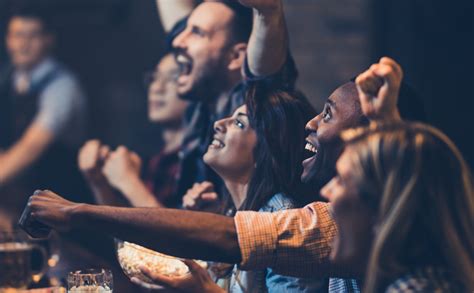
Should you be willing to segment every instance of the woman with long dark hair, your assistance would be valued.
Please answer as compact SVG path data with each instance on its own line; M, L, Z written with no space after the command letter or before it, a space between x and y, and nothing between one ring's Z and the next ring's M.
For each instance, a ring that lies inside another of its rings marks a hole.
M282 194L292 202L292 206L305 204L309 196L315 193L299 180L303 169L301 164L303 160L305 143L305 123L315 116L315 111L308 101L301 94L269 90L264 87L254 86L248 90L245 104L235 111L233 116L217 121L214 126L215 132L214 139L204 157L204 161L210 166L223 178L230 193L231 203L237 210L260 210L275 194ZM244 183L246 193L237 192L234 187L234 183ZM225 144L224 139L235 139L239 141L237 145L233 143ZM240 171L244 171L247 176L245 180L239 180ZM240 133L234 138L234 129L246 134L244 138ZM236 170L238 165L246 165L246 170ZM245 143L249 148L240 148L240 143ZM239 198L235 197L237 193L241 194Z
M232 116L218 121L214 124L215 135L204 157L204 161L223 179L228 191L225 213L230 216L237 210L249 210L269 212L293 208L303 205L313 192L300 181L305 143L305 123L317 114L306 98L299 94L269 89L264 85L260 84L248 88L245 103L234 112ZM268 269L256 271L242 271L236 266L227 266L227 272L220 274L219 285L229 292L309 292L327 291L327 280L293 278L279 275ZM194 272L194 281L203 280L201 272ZM211 279L207 276L205 287L213 287ZM201 279L195 276L201 274Z

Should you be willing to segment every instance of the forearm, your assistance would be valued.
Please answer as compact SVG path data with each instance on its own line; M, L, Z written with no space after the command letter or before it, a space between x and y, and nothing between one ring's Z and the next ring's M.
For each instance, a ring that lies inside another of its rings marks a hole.
M186 16L190 14L194 6L194 0L156 0L156 2L162 25L165 31L165 32L169 32L173 27L176 23L178 21Z
M384 117L383 118L384 121L387 122L401 122L402 120L398 107L396 107L396 108Z
M140 178L129 178L131 179L124 183L120 190L128 200L133 207L164 207L147 188L144 183Z
M123 208L104 206L83 205L76 209L71 217L71 226L76 228L107 232L115 237L136 243L164 253L181 257L233 263L240 262L241 257L233 218L207 213L168 209L144 208Z
M281 1L276 1L275 6L262 11L254 10L254 18L253 27L247 50L247 57L249 68L252 74L259 76L265 76L273 74L280 70L286 60L288 48L288 35Z
M26 164L16 164L13 159L4 154L5 155L0 155L0 187L6 184L10 181L19 173L26 167Z
M27 169L37 161L53 140L53 134L40 126L32 125L26 132L20 140L9 149L0 154L0 186L7 183L20 173Z
M396 107L390 111L380 114L377 116L370 117L369 120L371 124L384 123L392 123L401 122L402 120L398 107Z
M102 182L95 182L89 179L86 179L91 190L94 196L96 203L103 205L123 206L127 206L126 201L118 197L115 191L105 180Z

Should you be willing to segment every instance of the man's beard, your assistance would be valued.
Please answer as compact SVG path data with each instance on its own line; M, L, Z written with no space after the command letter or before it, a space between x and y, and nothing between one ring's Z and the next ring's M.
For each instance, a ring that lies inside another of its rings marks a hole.
M336 162L343 150L343 143L339 140L331 143L322 143L318 149L318 156L317 161L312 167L309 171L308 175L304 178L303 182L308 185L319 194L320 190L336 175Z
M221 60L214 62L208 62L207 66L203 66L202 71L198 73L191 89L185 93L180 94L180 98L186 100L196 102L210 102L214 101L219 94L226 90L227 82L227 78L228 73L223 61Z

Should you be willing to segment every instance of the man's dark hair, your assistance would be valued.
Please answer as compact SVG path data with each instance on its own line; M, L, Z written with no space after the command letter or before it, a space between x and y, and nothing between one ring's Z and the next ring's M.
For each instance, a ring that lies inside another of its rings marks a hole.
M166 36L165 43L165 54L174 52L173 51L173 46L172 44L174 40L179 34L185 30L189 16L190 15L187 15L180 20L176 22L170 31Z
M235 0L217 0L214 2L218 2L223 4L230 8L234 12L234 16L232 20L231 37L231 41L233 44L243 42L247 43L249 39L252 30L253 18L253 11L249 8L242 5ZM186 27L187 21L190 15L188 15L176 23L166 37L166 44L165 51L170 53L173 49L172 42Z
M231 31L232 37L231 41L234 43L238 43L242 42L247 43L249 39L252 30L253 18L253 10L240 4L237 0L219 0L215 2L219 2L222 3L231 9L234 13L234 17L232 21L232 26Z
M42 23L43 31L47 33L54 33L54 28L52 24L51 17L50 13L46 7L30 2L25 3L21 2L21 4L18 4L12 7L9 16L9 22L14 18L27 18L39 20Z

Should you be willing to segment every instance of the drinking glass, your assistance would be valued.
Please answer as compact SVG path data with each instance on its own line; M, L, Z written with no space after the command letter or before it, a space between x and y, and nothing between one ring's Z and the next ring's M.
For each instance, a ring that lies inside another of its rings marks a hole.
M80 270L74 271L69 273L67 280L68 286L68 292L74 293L75 292L105 293L113 293L113 276L111 271L106 269L86 269L84 270Z
M14 231L0 231L0 292L6 288L25 289L30 283L33 277L40 279L47 269L47 254L44 248L35 244L29 242L21 233ZM33 254L40 257L41 261L34 263Z

